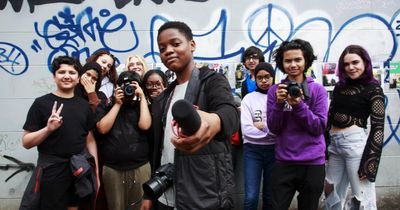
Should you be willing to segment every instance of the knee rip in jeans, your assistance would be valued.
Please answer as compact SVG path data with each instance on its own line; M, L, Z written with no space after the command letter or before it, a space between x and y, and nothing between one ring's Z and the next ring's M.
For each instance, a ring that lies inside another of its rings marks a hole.
M326 179L325 182L324 190L325 196L325 205L330 209L334 206L340 203L341 202L339 197L336 193L336 190L334 184L330 181Z
M361 205L361 201L354 196L353 196L348 202L345 207L346 210L360 210Z
M324 189L325 197L327 197L334 191L334 187L333 183L332 183L328 180L326 178L325 183Z

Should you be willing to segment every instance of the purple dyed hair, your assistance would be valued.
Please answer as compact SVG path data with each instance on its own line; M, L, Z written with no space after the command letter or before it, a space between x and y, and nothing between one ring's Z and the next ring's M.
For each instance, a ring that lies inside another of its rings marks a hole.
M358 45L350 45L345 48L340 57L338 63L338 70L339 84L340 86L344 86L348 84L351 80L347 75L345 71L344 61L344 57L348 54L356 54L361 57L364 63L365 69L365 70L358 80L360 83L365 84L373 83L375 84L379 84L379 82L374 78L372 68L372 64L371 59L367 51L362 47Z

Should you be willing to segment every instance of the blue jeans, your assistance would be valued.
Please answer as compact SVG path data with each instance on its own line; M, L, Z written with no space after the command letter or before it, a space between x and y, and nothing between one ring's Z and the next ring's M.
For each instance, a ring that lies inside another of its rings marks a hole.
M333 210L352 209L351 206L355 204L353 198L357 199L360 203L361 209L370 210L377 210L376 204L375 185L367 180L360 180L358 173L360 163L366 143L368 137L363 128L357 127L352 127L335 133L331 132L330 135L331 143L328 148L329 154L329 160L327 166L326 181L326 185L332 187L333 185L333 191L329 192L326 189L327 196L325 200L325 210ZM347 196L349 184L350 185L352 194L351 196Z
M272 171L275 161L275 152L274 145L258 145L246 143L244 146L244 171L245 187L245 191L244 210L256 210L258 205L259 194L260 188L261 178L263 178L263 210L267 210L270 197L271 193L271 177Z

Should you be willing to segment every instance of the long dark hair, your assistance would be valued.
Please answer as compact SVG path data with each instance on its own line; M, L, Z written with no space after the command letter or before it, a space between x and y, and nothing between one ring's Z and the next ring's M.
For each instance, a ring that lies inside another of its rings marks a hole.
M362 75L356 80L359 82L363 84L368 84L372 83L375 84L379 84L379 82L374 78L372 68L372 64L371 59L368 53L364 48L359 45L350 45L345 48L340 57L338 63L338 70L339 84L340 86L344 86L348 84L348 83L352 81L347 75L345 71L344 61L344 57L348 54L356 54L361 57L364 63L365 69Z
M116 69L115 62L116 64L116 59L114 55L109 52L110 51L105 50L101 49L103 50L99 50L94 53L88 58L87 57L86 62L96 62L99 57L103 55L109 55L114 61L111 67L110 66L109 74L107 75L112 84L115 86L117 82L118 76Z

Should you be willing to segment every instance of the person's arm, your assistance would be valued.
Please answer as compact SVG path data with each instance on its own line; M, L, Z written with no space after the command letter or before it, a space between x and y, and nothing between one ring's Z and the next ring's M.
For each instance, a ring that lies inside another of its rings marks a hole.
M383 146L384 138L384 126L385 112L384 95L382 90L378 85L374 91L372 96L370 99L370 118L371 126L367 141L363 153L358 172L360 179L367 179L372 182L375 182Z
M152 201L150 200L144 199L142 202L142 204L140 210L151 210L152 205Z
M98 190L100 186L99 172L98 155L96 142L94 137L92 131L89 131L89 132L86 139L86 147L88 151L92 156L94 158L95 164L96 177L97 189Z
M90 92L92 93L88 93L88 101L93 112L95 112L98 105L99 105L100 101L100 100L96 92Z
M148 106L146 97L142 89L135 80L133 83L133 85L136 89L135 91L135 95L140 98L140 115L138 125L141 130L145 130L144 131L149 129L151 125L151 115Z
M266 136L267 133L264 132L264 127L266 122L253 122L252 111L251 107L252 102L250 99L252 93L249 93L242 101L241 106L240 119L240 123L242 131L242 133L245 138L247 137L253 139L259 139ZM257 123L259 123L259 127L256 127Z
M193 153L200 149L209 143L213 138L221 129L221 120L217 114L213 113L209 113L199 110L198 111L201 119L201 123L200 127L196 133L188 137L178 136L172 135L171 141L176 148L187 153Z
M96 83L97 82L94 82L84 74L83 74L80 79L80 82L82 86L83 86L88 97L89 103L93 111L95 111L97 106L100 102L100 101L95 91Z
M120 87L117 87L115 90L115 102L109 112L96 123L96 126L99 133L104 134L108 133L111 129L115 121L121 107L123 103L123 100L124 94Z
M207 90L205 91L208 108L207 112L198 110L201 120L201 124L199 130L191 136L186 137L172 135L171 141L176 148L187 153L194 153L206 145L217 135L223 140L230 141L231 134L238 129L239 118L237 110L234 104L233 99L228 81L221 75L217 74L209 78L206 83Z
M267 121L268 127L271 132L275 134L280 134L282 130L282 128L284 124L284 120L283 116L285 104L284 98L286 98L287 91L286 90L282 84L278 84L271 87L268 92L267 105Z
M328 98L326 90L322 86L318 86L319 90L315 91L316 94L314 94L312 100L314 105L310 108L305 102L301 100L297 105L292 105L292 112L297 120L300 124L306 131L312 135L317 136L324 134L326 127L327 123L328 107Z
M58 109L57 108L57 104L56 100L53 106L51 114L47 122L47 126L37 131L31 132L24 130L22 139L22 143L24 147L24 148L29 149L38 145L42 143L51 133L59 128L62 124L62 116L60 116L63 107L62 103Z

